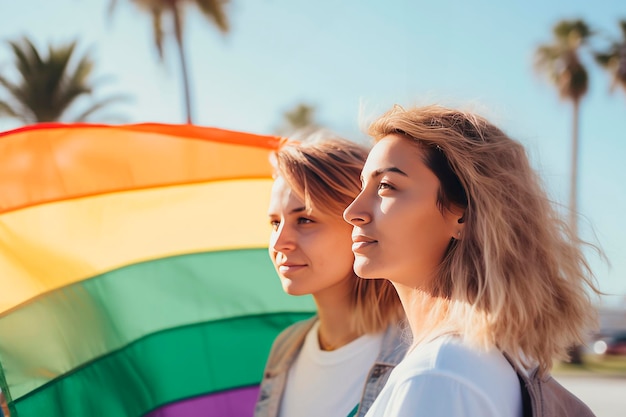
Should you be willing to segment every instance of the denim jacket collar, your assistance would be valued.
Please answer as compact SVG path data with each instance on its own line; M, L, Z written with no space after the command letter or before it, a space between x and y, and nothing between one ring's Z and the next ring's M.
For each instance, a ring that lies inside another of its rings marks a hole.
M315 316L291 326L282 332L275 341L268 359L255 412L255 417L277 417L283 392L285 387L288 371L300 351L307 334L319 317ZM384 334L380 352L367 377L359 407L357 417L364 416L387 380L392 369L402 360L409 346L406 340L402 335L401 325L389 327Z

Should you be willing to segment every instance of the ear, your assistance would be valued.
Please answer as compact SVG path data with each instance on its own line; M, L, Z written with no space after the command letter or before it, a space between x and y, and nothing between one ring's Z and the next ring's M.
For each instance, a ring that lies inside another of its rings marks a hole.
M448 223L450 227L450 234L452 239L461 240L462 238L465 225L465 210L461 208L455 206L448 209Z

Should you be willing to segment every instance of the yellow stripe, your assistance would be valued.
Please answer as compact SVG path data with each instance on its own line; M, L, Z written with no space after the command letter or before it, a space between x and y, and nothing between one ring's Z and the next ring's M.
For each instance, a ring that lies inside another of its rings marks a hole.
M266 216L272 179L257 179L216 182L160 188L103 195L42 205L0 215L0 314L42 293L130 264L180 254L222 250L266 247L270 229Z

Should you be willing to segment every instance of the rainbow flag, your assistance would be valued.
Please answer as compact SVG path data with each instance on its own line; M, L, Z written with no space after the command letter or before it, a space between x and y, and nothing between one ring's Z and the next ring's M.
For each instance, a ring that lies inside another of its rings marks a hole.
M11 417L48 417L147 416L151 417L244 416L252 414L266 358L274 337L289 324L311 316L315 309L312 299L284 295L267 254L267 242L270 230L266 215L271 183L269 153L279 145L280 138L188 125L145 124L116 126L81 124L39 125L0 133L0 386L6 397Z

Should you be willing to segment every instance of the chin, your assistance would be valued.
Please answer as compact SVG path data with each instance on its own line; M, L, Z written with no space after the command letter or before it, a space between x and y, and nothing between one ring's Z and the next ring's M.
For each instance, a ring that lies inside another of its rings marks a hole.
M375 272L377 271L373 267L367 260L359 261L357 257L354 266L354 271L358 277L365 279L380 279L380 274Z
M284 292L289 295L296 296L308 295L311 293L310 292L303 289L304 288L299 288L299 286L294 284L291 280L283 278L281 279L282 283L282 287Z

